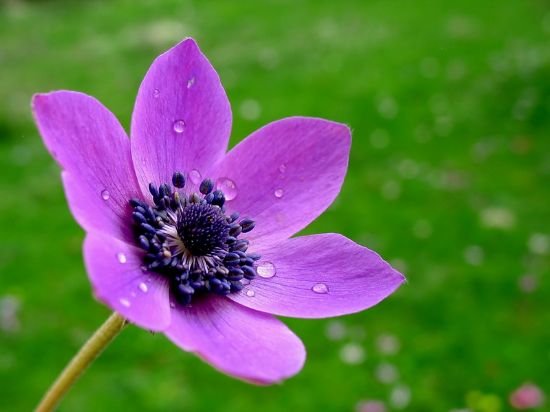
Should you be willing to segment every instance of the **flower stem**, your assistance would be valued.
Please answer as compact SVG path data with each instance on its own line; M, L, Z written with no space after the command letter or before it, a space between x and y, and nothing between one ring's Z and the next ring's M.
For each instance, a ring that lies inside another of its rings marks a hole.
M54 409L61 399L88 366L122 330L126 324L126 320L114 311L110 316L90 338L73 358L47 392L42 399L35 411L38 412L46 412L54 410Z

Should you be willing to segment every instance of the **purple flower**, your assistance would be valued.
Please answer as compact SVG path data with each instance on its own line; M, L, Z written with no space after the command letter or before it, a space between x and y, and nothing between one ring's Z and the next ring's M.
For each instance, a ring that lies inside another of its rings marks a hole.
M346 172L351 139L348 126L318 118L292 117L267 124L226 154L232 119L230 105L217 73L192 39L187 39L154 60L139 89L131 124L131 140L113 115L93 97L68 90L36 95L33 100L34 116L47 148L62 167L62 178L71 213L86 232L83 255L95 297L136 325L163 333L182 349L194 352L221 371L244 380L260 384L271 384L296 374L302 368L306 354L302 343L275 315L304 318L321 318L358 312L374 305L394 291L405 279L375 253L336 233L290 238L321 214L337 196Z

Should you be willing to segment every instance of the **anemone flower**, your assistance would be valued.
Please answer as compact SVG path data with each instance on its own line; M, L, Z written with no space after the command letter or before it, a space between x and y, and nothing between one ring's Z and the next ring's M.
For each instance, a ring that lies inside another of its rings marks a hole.
M95 297L131 323L151 331L161 332L183 350L193 352L222 372L255 384L274 384L297 373L304 366L305 350L301 340L276 317L323 318L358 312L371 307L392 293L405 279L376 253L334 233L292 237L316 218L332 203L341 188L347 168L351 137L348 126L319 118L289 117L263 126L226 154L232 121L230 105L217 73L192 39L186 39L154 60L140 87L132 116L130 139L113 114L94 98L74 91L58 91L34 96L32 105L36 122L48 150L62 167L62 179L70 210L85 232L84 259Z

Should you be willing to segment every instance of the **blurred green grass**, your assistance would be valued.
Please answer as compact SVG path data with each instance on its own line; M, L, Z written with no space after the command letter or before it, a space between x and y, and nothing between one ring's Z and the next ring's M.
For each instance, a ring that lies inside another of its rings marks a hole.
M369 311L338 320L288 321L308 347L309 357L303 373L279 386L258 389L226 377L170 344L164 337L129 327L81 379L59 410L95 411L99 410L278 411L351 411L361 399L387 400L389 410L438 411L467 407L485 412L506 411L508 393L525 381L534 381L550 394L549 234L550 164L550 5L542 0L492 2L467 0L450 3L421 0L320 2L316 1L222 2L163 1L8 1L0 3L0 262L0 327L0 410L29 411L70 357L109 312L93 300L81 260L82 232L70 216L60 184L59 171L43 146L31 120L29 104L32 93L64 88L83 91L98 98L128 126L137 86L155 56L185 36L193 35L218 70L233 105L234 121L232 145L260 126L277 118L297 114L323 117L351 124L354 138L349 172L339 200L305 232L339 232L378 251L406 274L409 280L395 295ZM377 344L385 334L398 339L400 351L387 355ZM473 405L476 391L497 396L497 403ZM349 357L363 349L364 361L351 365ZM397 379L383 374L388 364L398 371ZM329 331L343 329L348 333L341 339Z

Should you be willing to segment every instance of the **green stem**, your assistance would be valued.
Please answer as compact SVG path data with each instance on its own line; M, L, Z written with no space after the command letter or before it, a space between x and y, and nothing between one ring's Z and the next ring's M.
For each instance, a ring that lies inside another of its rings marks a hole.
M58 403L83 372L89 365L122 330L126 323L125 319L115 312L114 312L91 337L74 357L62 372L44 396L35 411L38 412L46 412L54 410Z

